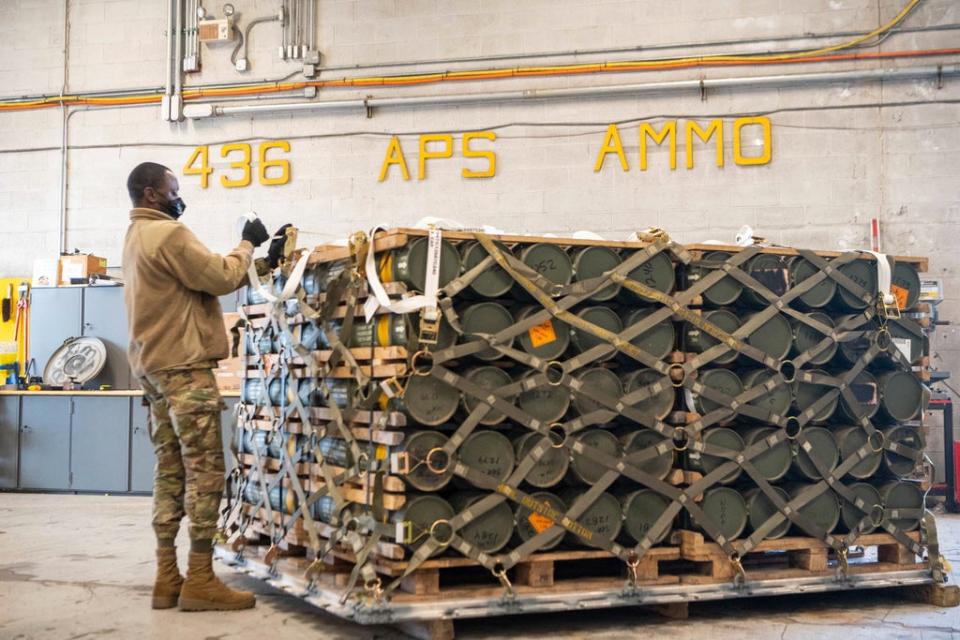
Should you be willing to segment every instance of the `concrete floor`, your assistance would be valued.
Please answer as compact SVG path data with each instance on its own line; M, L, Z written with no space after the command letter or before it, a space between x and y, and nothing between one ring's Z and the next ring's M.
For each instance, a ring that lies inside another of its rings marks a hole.
M229 613L181 613L176 610L152 611L149 606L153 569L150 498L20 494L0 493L0 639L12 639L197 638L208 640L315 638L345 639L404 638L398 632L386 627L359 627L338 620L257 581L218 568L226 583L254 591L259 595L255 610ZM619 638L721 639L766 638L845 640L889 638L920 639L960 638L960 608L946 609L902 601L881 591L696 604L690 608L690 620L679 622L634 609L516 617L456 622L458 639L541 638L546 631L554 638L603 640ZM954 566L953 583L960 579L960 516L942 516L939 527L942 550Z

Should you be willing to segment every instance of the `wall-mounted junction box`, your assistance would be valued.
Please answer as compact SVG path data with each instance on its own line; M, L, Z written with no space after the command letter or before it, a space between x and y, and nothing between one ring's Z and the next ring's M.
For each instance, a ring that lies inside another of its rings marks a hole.
M202 42L219 42L234 40L234 32L232 19L228 18L213 20L201 20L198 24L199 40Z

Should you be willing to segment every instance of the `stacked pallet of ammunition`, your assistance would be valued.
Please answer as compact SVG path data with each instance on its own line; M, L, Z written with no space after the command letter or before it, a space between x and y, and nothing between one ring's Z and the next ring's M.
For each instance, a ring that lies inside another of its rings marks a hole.
M672 529L699 529L731 558L741 558L763 541L793 533L818 539L841 554L857 537L881 528L907 549L920 553L915 534L923 513L923 494L909 478L923 453L918 421L927 393L911 368L923 360L925 340L921 327L896 313L917 303L920 259L890 260L893 300L879 296L877 258L870 254L679 246L662 233L629 243L395 230L346 248L318 247L301 278L292 260L263 285L279 294L289 277L300 277L295 297L271 303L251 289L247 302L246 367L237 446L243 470L234 490L228 533L236 537L254 532L303 546L318 557L338 556L371 568L364 576L370 583L379 559L405 560L405 576L438 555L465 557L506 581L506 571L546 550L599 549L624 562L629 577L652 547L668 544Z

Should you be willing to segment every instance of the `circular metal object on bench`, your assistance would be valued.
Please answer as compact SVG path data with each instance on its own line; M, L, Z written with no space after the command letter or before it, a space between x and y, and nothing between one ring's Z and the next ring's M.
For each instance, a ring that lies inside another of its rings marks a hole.
M47 385L60 387L67 383L82 384L88 382L97 376L106 364L107 358L106 346L101 339L93 337L68 338L58 349L51 355L44 369L43 376L43 382Z

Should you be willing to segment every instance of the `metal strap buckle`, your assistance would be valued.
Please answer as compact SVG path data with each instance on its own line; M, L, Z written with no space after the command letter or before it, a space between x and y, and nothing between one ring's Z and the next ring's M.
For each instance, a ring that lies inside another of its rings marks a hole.
M879 298L879 311L883 319L900 319L902 314L899 307L899 303L895 296L893 304L888 305L884 300L883 294L881 294Z
M390 398L403 398L405 387L399 380L396 375L380 382L380 388L385 395Z
M419 327L419 336L418 340L421 345L434 345L438 344L440 328L440 316L438 315L432 319L427 318L427 313L421 315Z
M369 596L376 602L382 601L383 594L382 583L379 577L368 580L366 580L364 584L364 590L368 596Z
M848 555L848 548L845 546L836 550L837 559L838 561L837 572L838 578L845 579L847 578L849 568Z
M491 570L491 572L499 581L504 588L504 597L512 599L516 595L513 589L512 584L507 575L506 570L501 564Z
M638 569L640 562L639 557L634 554L631 554L626 563L628 571L628 585L636 588L638 580Z
M736 586L742 586L746 581L746 574L740 557L736 552L728 558L735 571L734 582Z

